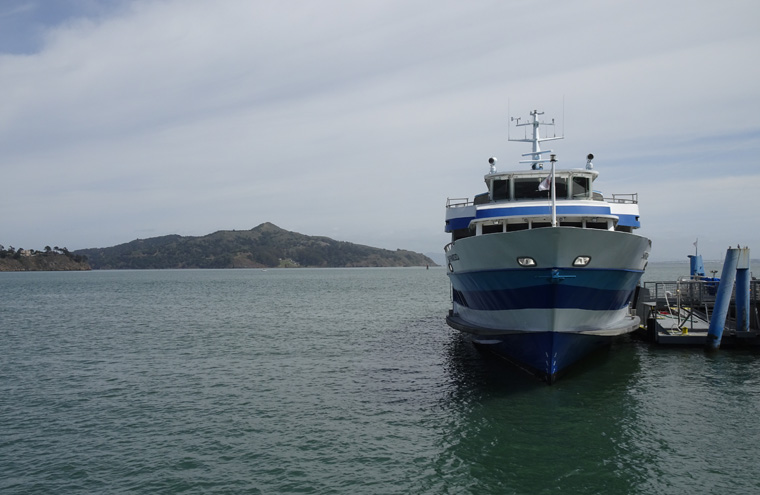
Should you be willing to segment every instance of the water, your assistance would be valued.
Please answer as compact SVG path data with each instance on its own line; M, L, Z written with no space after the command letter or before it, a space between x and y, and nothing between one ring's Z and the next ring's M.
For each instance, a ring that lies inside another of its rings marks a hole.
M288 269L279 270L115 271L80 273L0 273L0 493L238 493L497 494L592 493L606 494L757 493L760 489L756 467L760 441L760 356L755 352L727 350L708 355L700 349L665 349L630 341L617 342L610 351L595 355L550 387L477 352L442 320L448 308L448 282L443 269ZM650 264L648 277L653 280L675 266Z

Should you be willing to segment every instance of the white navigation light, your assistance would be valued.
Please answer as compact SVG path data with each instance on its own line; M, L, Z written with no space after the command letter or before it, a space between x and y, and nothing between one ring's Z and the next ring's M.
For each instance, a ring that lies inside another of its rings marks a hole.
M520 266L527 267L532 267L536 266L536 263L534 259L530 257L519 257L518 256L517 261Z
M573 262L573 266L579 267L583 267L588 265L591 261L591 257L589 256L585 256L581 255L583 256L577 256Z
M489 161L490 167L490 173L495 173L496 171L496 166L497 158L495 157L490 157L488 161Z

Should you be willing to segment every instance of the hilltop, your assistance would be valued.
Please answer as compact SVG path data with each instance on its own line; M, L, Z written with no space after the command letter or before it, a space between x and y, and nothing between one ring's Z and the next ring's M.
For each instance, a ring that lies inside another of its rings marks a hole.
M281 267L399 267L436 265L431 259L421 254L405 250L389 250L360 245L319 236L309 236L285 230L267 222L247 231L220 231L201 237L170 235L146 239L139 239L112 247L76 250L75 254L86 256L92 269L157 269L180 268L258 268Z

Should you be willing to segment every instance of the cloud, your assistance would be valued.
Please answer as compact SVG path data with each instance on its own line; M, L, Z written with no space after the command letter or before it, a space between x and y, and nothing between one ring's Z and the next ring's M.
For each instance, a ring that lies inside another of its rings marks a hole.
M596 154L601 187L612 192L640 192L643 232L655 241L654 257L680 258L676 244L659 254L657 239L673 235L672 223L683 225L685 238L700 226L682 217L671 219L664 184L689 182L691 195L679 194L678 200L707 216L725 211L712 236L721 240L741 234L746 223L730 213L737 203L750 210L759 206L751 194L740 200L731 188L710 188L710 209L701 208L707 196L694 188L740 170L747 184L755 184L760 131L757 64L749 64L760 46L753 20L760 9L750 2L693 2L686 11L676 2L640 2L632 5L593 1L548 3L479 1L351 2L342 0L277 2L171 0L122 2L111 11L80 10L45 28L40 49L33 53L0 55L0 89L5 97L0 110L0 144L4 182L0 205L6 213L0 243L34 247L53 243L74 248L111 245L148 234L202 235L218 229L245 229L269 220L287 229L384 247L435 251L448 241L442 229L445 197L471 196L482 191L488 156L498 155L501 169L515 163L526 149L506 141L508 114L523 116L536 106L557 119L567 139L552 144L563 164L581 163L588 152Z

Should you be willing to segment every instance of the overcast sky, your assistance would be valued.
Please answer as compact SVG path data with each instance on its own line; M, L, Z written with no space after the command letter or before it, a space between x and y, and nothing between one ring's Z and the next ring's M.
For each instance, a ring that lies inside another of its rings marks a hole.
M685 260L697 238L705 259L722 259L728 245L750 246L754 259L760 256L760 8L758 0L690 1L356 0L0 0L0 245L40 249L47 245L73 249L111 246L140 238L172 234L199 236L219 230L245 230L267 221L292 231L392 249L440 252L449 239L443 231L446 197L470 197L483 191L488 156L497 156L500 171L515 167L530 145L506 142L509 115L524 117L535 107L556 120L566 139L550 143L563 167L583 167L590 151L600 175L595 188L605 193L639 193L642 228L637 232L653 240L652 260Z

